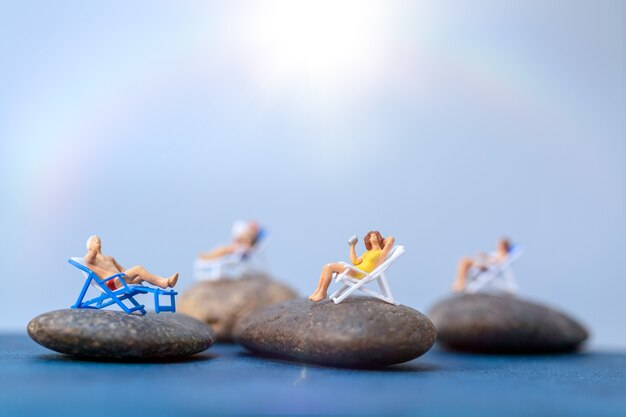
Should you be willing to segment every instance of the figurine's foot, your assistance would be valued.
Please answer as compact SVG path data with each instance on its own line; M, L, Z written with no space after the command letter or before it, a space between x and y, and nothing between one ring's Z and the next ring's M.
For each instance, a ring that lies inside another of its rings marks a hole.
M167 280L168 282L167 286L171 288L175 286L177 282L179 277L179 273L175 273L174 275Z
M463 283L457 282L455 282L451 288L453 292L461 292L464 290L464 286Z
M323 300L326 298L326 294L322 294L317 292L308 297L308 299L314 302L318 302Z

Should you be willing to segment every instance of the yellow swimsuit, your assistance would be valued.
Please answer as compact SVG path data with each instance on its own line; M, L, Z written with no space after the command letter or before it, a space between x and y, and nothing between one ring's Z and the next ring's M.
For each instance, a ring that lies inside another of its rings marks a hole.
M378 259L382 252L379 248L378 250L370 250L365 252L362 256L362 260L360 263L352 262L356 267L365 272L370 273L376 268L376 264ZM360 279L366 275L362 274L356 274L353 278Z

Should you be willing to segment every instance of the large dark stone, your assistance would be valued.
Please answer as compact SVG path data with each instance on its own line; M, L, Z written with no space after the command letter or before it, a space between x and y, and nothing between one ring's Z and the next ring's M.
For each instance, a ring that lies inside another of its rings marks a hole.
M556 310L511 296L478 293L458 295L445 299L435 305L429 313L438 330L438 341L445 347L455 350L490 353L548 353L569 352L577 350L588 337L586 329L575 320Z
M223 278L217 280L198 282L178 297L177 306L178 312L184 313L211 325L216 334L217 340L221 342L232 342L232 330L237 321L254 311L261 308L287 300L295 298L297 294L288 287L271 279L267 275L256 273L252 275L245 275L239 279Z
M236 341L252 351L257 353L299 361L335 366L354 367L372 367L389 365L404 362L419 357L431 348L436 338L436 329L432 322L422 313L405 306L395 306L373 298L365 297L349 297L343 303L335 304L330 300L314 303L306 299L292 300L257 311L240 321L234 331Z
M209 326L195 319L181 314L163 313L159 314L149 313L147 315L129 314L117 311L82 309L64 309L41 314L30 321L27 328L29 336L42 346L67 355L91 359L126 360L170 360L179 359L206 350L214 343L214 334Z

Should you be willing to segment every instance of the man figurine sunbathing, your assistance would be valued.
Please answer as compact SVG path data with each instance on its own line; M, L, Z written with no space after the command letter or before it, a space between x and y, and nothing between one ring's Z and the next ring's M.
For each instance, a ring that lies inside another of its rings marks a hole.
M502 263L508 257L512 247L510 240L507 238L501 238L497 246L497 250L489 255L482 252L473 257L462 257L459 262L456 278L452 288L453 291L458 292L464 291L466 287L469 274L471 270L485 271L491 266Z
M199 254L198 258L204 260L211 260L223 257L235 253L244 255L255 246L261 236L261 229L258 223L254 221L247 222L242 220L234 222L232 229L233 240L230 244L219 247L209 252Z
M165 278L152 274L141 266L134 266L128 269L124 269L113 257L102 254L101 245L101 239L94 235L87 240L87 247L88 251L84 258L85 265L97 274L98 278L105 279L113 274L124 273L124 277L122 277L127 284L138 285L144 281L161 288L175 287L180 274L176 273L169 278ZM114 279L106 282L107 287L113 291L123 286L118 277Z
M350 259L355 267L369 274L385 261L394 244L394 238L390 236L384 239L378 231L369 231L364 238L364 243L367 250L362 256L357 257L355 247L358 240L355 236L349 240L350 250ZM328 289L332 280L333 273L341 274L348 268L340 263L331 263L324 266L321 273L316 291L308 297L310 301L318 302L326 298ZM356 279L361 279L364 275L351 270L347 274Z

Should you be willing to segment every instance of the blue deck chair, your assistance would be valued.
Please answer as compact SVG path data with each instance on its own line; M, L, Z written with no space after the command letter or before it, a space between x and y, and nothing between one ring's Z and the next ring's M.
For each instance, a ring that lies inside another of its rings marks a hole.
M116 304L128 315L138 310L142 315L146 314L145 306L139 303L134 297L139 294L153 293L154 297L154 305L156 313L164 312L168 311L175 312L175 297L178 293L173 290L168 290L140 285L128 285L123 279L119 279L123 286L113 291L107 287L106 282L114 279L123 277L125 273L119 273L101 280L94 272L85 265L83 258L75 257L67 260L70 264L81 270L86 279L79 296L75 304L70 308L101 309ZM102 293L100 296L84 301L86 294L90 286L94 287ZM159 301L159 295L170 296L170 305L162 306ZM129 300L132 306L128 307L123 301Z

